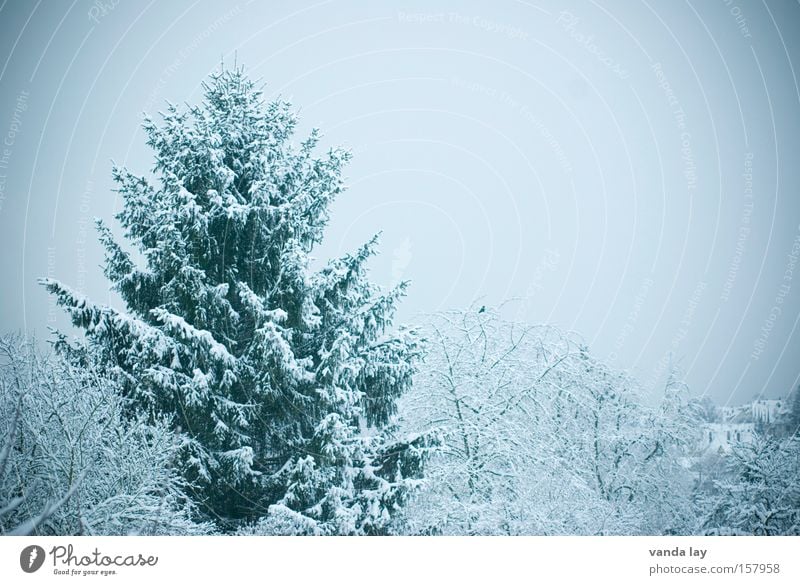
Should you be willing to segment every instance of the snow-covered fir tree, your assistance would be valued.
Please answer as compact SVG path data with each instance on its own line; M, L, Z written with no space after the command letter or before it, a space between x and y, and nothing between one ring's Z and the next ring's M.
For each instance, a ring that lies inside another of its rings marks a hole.
M227 530L257 519L263 530L284 533L335 534L381 534L418 481L422 455L421 440L393 440L388 433L398 397L410 386L420 343L413 329L390 329L395 304L404 293L405 282L386 294L367 279L365 264L375 250L375 237L350 255L335 259L316 273L309 268L309 253L322 239L332 199L343 190L342 170L349 153L336 149L316 157L317 131L297 146L291 140L297 121L287 101L268 101L240 69L224 70L210 77L202 104L184 111L169 105L160 125L147 118L144 127L156 160L152 180L117 167L112 172L124 205L117 218L141 261L114 240L110 228L98 220L99 237L106 250L105 273L126 304L127 311L93 304L59 282L47 279L42 281L86 335L89 357L120 379L132 414L170 419L182 442L180 465L188 484L201 486L191 494L205 514Z

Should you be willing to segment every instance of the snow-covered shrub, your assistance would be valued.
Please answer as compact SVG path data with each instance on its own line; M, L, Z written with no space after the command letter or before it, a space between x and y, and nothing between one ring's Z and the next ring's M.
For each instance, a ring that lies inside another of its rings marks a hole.
M718 464L719 473L703 484L696 497L698 516L700 520L698 532L707 534L780 535L800 535L800 440L796 436L781 440L756 434L754 442L735 445L730 454L724 456Z
M426 317L424 331L431 347L412 390L401 402L401 429L407 432L439 433L443 444L426 466L426 487L407 509L401 530L431 534L647 534L686 532L690 508L690 477L679 461L687 449L688 425L682 386L671 379L660 407L646 406L636 381L592 358L579 338L550 326L533 326L502 320L494 311L484 309L449 312Z
M210 532L210 526L192 521L192 506L183 493L186 486L172 466L178 447L174 437L165 424L147 424L144 420L122 416L123 401L115 384L86 369L72 366L57 356L40 354L34 345L14 337L0 337L0 437L4 437L4 445L0 447L0 533L28 533L62 535L87 534L197 534Z

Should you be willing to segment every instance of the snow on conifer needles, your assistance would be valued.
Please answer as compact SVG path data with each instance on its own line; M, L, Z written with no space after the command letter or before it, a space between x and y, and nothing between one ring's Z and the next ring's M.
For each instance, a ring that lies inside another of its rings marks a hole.
M55 280L42 282L86 334L91 360L120 380L132 416L168 417L182 441L181 468L201 511L225 528L275 514L302 533L380 534L413 487L420 472L421 452L380 432L364 435L362 425L386 426L397 398L410 384L420 346L413 329L390 333L393 311L406 285L384 294L367 279L365 264L375 251L376 239L314 274L309 268L309 251L321 241L330 203L343 189L342 170L350 154L337 148L317 157L317 131L295 148L291 141L297 120L288 103L278 100L267 103L252 82L239 69L218 72L205 87L204 103L184 111L170 105L159 124L148 118L143 125L155 157L155 181L118 167L112 172L124 205L117 217L128 241L145 258L146 266L137 266L103 223L97 225L106 252L105 274L126 304L125 312L92 304ZM393 466L386 465L386 452L393 452Z

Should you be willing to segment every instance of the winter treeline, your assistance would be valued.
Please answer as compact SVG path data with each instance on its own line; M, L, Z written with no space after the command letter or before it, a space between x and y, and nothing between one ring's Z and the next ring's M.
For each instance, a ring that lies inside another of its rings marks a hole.
M700 458L697 451L703 417L702 402L688 397L686 387L673 371L654 406L633 378L610 368L592 356L579 338L549 326L534 326L502 320L494 311L450 311L426 318L423 333L428 341L428 353L412 389L401 399L400 428L408 432L436 434L440 444L426 463L424 486L404 510L397 531L418 534L652 535L657 534L800 534L800 442L794 434L781 438L759 435L754 443L735 446L731 453Z
M101 220L96 227L106 253L105 274L123 302L119 307L94 304L57 280L41 280L83 336L54 335L52 353L43 353L27 341L7 336L0 343L0 532L12 534L288 534L311 535L451 534L565 534L798 533L798 450L796 441L765 442L729 457L701 477L689 464L697 426L697 408L678 379L671 376L657 405L648 406L636 381L594 359L580 339L555 328L507 322L492 310L453 311L425 317L417 328L393 325L393 314L407 283L385 292L368 279L367 262L377 250L377 238L313 271L309 256L324 234L331 202L343 189L342 170L350 155L336 148L319 156L316 131L296 146L292 139L297 122L288 102L264 100L258 88L238 69L220 71L206 84L204 102L185 111L170 105L159 123L147 118L144 127L156 161L149 176L118 167L112 172L123 204L117 218L123 241Z

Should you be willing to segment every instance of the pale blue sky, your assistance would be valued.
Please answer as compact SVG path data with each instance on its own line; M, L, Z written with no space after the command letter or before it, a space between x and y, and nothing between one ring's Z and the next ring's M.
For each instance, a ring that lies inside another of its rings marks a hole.
M91 217L111 218L118 203L111 189L111 159L145 174L152 164L140 125L142 111L154 113L167 101L190 104L200 99L200 83L221 61L237 59L266 84L266 94L290 97L301 113L303 131L320 126L328 143L349 146L356 155L347 172L350 188L334 205L326 242L315 254L321 259L352 249L382 229L382 255L373 262L374 278L384 286L404 277L413 281L399 317L408 321L420 312L518 298L505 309L509 316L580 331L596 354L634 373L648 388L660 385L670 356L684 369L693 392L736 403L760 393L783 396L797 383L800 370L800 268L793 268L800 250L799 164L800 98L794 65L800 52L800 6L795 2L495 2L168 2L81 2L3 2L0 6L0 230L0 315L3 331L22 330L45 337L47 325L66 325L35 279L48 273L101 302L109 301Z

